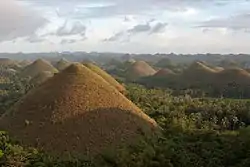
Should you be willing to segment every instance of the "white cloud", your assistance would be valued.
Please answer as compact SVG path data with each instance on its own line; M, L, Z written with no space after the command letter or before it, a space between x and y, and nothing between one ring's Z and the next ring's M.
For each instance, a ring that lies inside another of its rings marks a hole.
M1 23L0 30L0 41L11 40L15 39L15 38L27 36L33 34L37 30L46 23L46 20L37 14L36 12L31 10L26 7L22 6L15 1L13 0L1 0L0 3L0 25Z
M164 32L165 29L168 24L166 23L157 22L153 24L151 23L155 22L155 19L151 20L150 19L147 23L143 24L138 24L134 26L133 27L126 30L115 33L115 34L108 38L104 39L104 41L109 42L113 42L117 41L124 42L124 41L129 42L131 37L136 36L134 35L146 33L146 35L150 35L158 33Z
M62 26L58 28L56 33L54 34L58 36L63 36L78 35L85 36L86 29L85 25L84 25L80 22L79 21L75 22L73 22L73 23L69 25L67 21L62 25Z
M235 15L225 18L221 18L213 19L206 21L202 22L198 27L207 28L225 28L235 30L249 30L250 28L250 13L245 13L247 14L241 14Z

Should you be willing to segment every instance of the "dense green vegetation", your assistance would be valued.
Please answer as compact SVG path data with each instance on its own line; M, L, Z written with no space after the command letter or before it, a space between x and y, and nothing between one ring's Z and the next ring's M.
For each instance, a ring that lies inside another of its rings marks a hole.
M4 67L0 67L0 76L1 74L0 81L0 114L4 113L4 112L16 102L30 89L31 89L32 85L29 84L29 79L19 77L18 74L14 73L11 73L6 70L8 69Z
M147 89L142 86L136 85L127 85L127 96L148 114L155 119L162 128L162 134L154 138L146 138L137 145L122 149L115 154L107 153L92 160L68 158L67 160L53 157L31 148L22 147L16 142L11 140L5 132L0 132L0 165L3 166L27 167L40 166L48 167L56 166L60 167L83 166L88 166L127 167L131 166L140 167L179 167L183 166L188 167L248 167L250 164L250 129L247 127L250 123L250 100L244 100L223 99L201 98L193 98L188 95L175 96L171 90L151 89Z

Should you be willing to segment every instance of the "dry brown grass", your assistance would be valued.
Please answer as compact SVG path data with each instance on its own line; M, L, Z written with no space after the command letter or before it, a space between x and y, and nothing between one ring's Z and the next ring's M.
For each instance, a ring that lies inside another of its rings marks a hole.
M134 142L142 136L139 131L143 132L148 135L152 134L157 128L155 121L150 118L117 90L109 84L101 77L82 65L78 64L74 64L44 83L39 87L31 91L8 112L0 119L0 128L7 131L15 138L25 145L33 146L57 155L63 155L68 152L74 155L79 153L93 155L99 153L108 148L116 148L124 144L126 145Z
M238 68L221 69L219 68L210 68L203 64L199 62L193 64L186 70L183 73L180 77L180 80L187 83L191 85L195 85L196 84L198 85L203 84L212 85L216 87L222 88L227 85L233 83L239 86L241 86L250 85L250 74L245 70Z
M217 75L216 80L218 84L227 83L237 83L239 85L250 85L250 72L249 74L246 70L238 68L229 68L231 69L227 69L220 71Z
M32 62L28 60L24 60L18 63L21 67L25 67L31 64Z
M154 76L161 76L159 77L163 76L162 77L176 74L171 70L166 68L165 69L161 69L154 74Z
M47 71L54 73L58 72L58 70L53 67L50 63L44 60L40 59L37 60L31 64L27 66L21 71L20 76L25 77L30 77L32 78L38 75L40 72Z
M209 67L205 64L201 62L195 62L192 64L191 65L187 70L189 70L191 72L201 72L208 73L212 73L216 72L215 70Z
M53 73L49 71L44 71L42 72L41 72L36 76L31 79L30 82L31 83L35 85L39 85L44 82L48 80L50 78L54 76L54 73Z
M3 66L16 66L17 64L17 62L13 60L6 58L0 58L0 65Z
M106 72L97 66L91 63L83 63L83 65L87 67L94 72L100 76L110 84L115 87L118 91L123 92L125 92L125 88L111 76Z
M141 78L139 77L144 77L154 75L156 72L152 67L145 62L143 61L138 61L134 63L127 69L127 78L131 80L135 80Z
M222 67L216 66L218 67L214 67L213 69L218 72L223 71L225 69Z
M210 77L214 75L217 71L216 71L213 69L200 62L195 62L191 64L188 69L184 70L182 76L182 77L192 79L201 78L199 79L206 77Z
M183 72L178 78L179 78L179 82L180 82L188 86L196 86L205 85L209 85L213 83L214 83L215 76L217 75L217 71L207 66L201 62L194 62L185 70Z
M63 59L60 60L54 65L56 69L57 68L60 72L61 71L65 69L71 65L72 63L67 60L63 58Z

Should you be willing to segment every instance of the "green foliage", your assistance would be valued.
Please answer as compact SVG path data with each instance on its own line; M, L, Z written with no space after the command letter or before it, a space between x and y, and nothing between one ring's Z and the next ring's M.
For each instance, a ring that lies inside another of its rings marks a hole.
M0 166L27 167L117 167L215 167L250 167L250 161L250 101L248 100L218 99L206 98L193 98L188 95L174 96L172 90L148 89L138 85L127 85L127 96L150 116L155 119L162 129L161 134L151 138L146 137L137 144L122 148L115 152L106 152L90 160L85 158L69 158L55 157L38 151L32 148L23 147L10 139L6 133L0 132Z

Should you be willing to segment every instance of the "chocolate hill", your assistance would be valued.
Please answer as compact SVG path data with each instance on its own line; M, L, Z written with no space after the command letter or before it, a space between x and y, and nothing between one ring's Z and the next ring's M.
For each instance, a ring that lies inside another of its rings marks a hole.
M174 72L172 70L165 68L163 69L161 69L154 74L154 76L163 76L161 77L165 76L174 75Z
M150 118L111 85L107 83L104 79L87 68L80 64L74 64L44 83L39 87L32 90L9 111L1 117L0 124L0 128L9 132L10 135L25 145L32 146L56 155L64 155L68 153L77 156L78 154L85 155L95 155L107 149L115 149L121 146L132 144L142 137L142 133L146 135L151 135L157 128L155 121Z
M39 59L37 60L31 64L27 66L21 71L20 76L25 77L30 77L32 78L38 75L40 72L47 71L54 73L58 72L58 70L53 67L50 63L42 59Z
M222 67L216 66L218 67L214 67L213 69L218 72L223 71L225 69Z
M193 72L198 73L211 73L216 72L216 71L206 65L205 63L201 62L196 62L192 63L186 71L190 72L191 73L195 73Z
M235 83L238 85L250 85L250 72L249 74L246 70L239 68L229 68L231 69L226 69L221 71L217 74L217 78L216 80L218 84L222 84Z
M0 66L16 66L17 64L17 62L13 60L6 58L0 58Z
M111 76L106 72L97 66L91 63L83 63L83 65L87 67L94 72L100 76L110 84L115 87L118 91L123 92L125 91L125 88L119 83Z
M61 59L57 62L56 63L54 66L56 67L54 68L56 68L60 71L64 70L65 69L72 64L72 63L67 60L63 58Z
M34 85L39 85L46 81L50 78L54 76L54 73L53 73L49 71L45 71L41 72L30 80L30 83Z
M205 65L204 63L200 62L194 62L185 70L183 72L179 77L179 81L177 81L183 85L187 85L184 87L197 86L204 86L213 84L214 82L215 77L217 73L215 70Z
M24 60L18 63L21 67L25 67L31 64L32 62L28 60Z
M127 79L131 80L135 80L141 78L139 77L144 77L154 75L156 72L152 67L145 62L143 61L138 61L136 62L131 65L130 66L127 70L126 72L127 78Z
M182 77L192 79L199 79L210 76L215 73L217 72L213 69L205 65L204 63L200 62L195 62L191 64L187 69L183 71Z

